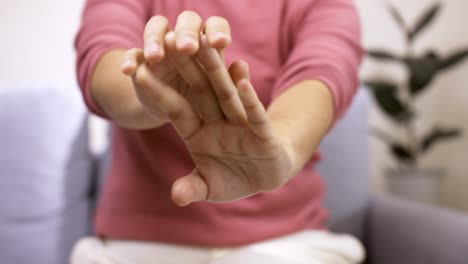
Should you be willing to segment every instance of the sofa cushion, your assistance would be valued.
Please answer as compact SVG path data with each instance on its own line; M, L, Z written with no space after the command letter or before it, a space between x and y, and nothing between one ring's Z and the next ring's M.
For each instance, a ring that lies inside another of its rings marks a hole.
M369 95L363 87L358 93L353 102L349 110L342 120L340 120L323 141L320 148L324 157L318 166L318 170L322 175L326 184L326 191L325 204L329 209L331 214L329 225L333 231L350 233L356 236L362 240L364 237L364 223L369 200L369 154L368 117Z
M92 178L92 160L88 150L86 112L76 86L53 83L35 83L0 87L0 145L3 149L0 153L0 258L3 263L28 264L32 263L43 264L66 264L69 251L75 240L89 232L90 205L89 196Z

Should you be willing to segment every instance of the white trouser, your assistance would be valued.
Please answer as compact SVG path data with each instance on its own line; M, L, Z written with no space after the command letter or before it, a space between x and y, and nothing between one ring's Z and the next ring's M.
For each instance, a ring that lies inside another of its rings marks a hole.
M144 242L113 240L102 241L96 238L84 238L76 244L71 257L71 264L261 264L265 263L272 264L352 264L361 263L364 258L364 250L359 241L350 235L340 235L322 231L304 231L274 239L235 248L204 248L149 242Z

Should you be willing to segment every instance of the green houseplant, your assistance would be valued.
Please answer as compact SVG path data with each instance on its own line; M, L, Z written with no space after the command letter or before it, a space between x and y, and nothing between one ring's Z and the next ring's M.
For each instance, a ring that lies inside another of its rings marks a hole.
M442 58L434 50L429 50L422 56L416 56L412 54L413 43L422 32L427 31L429 25L433 22L443 7L439 2L427 10L420 18L412 28L408 27L397 10L392 6L388 6L389 12L404 34L406 39L406 55L398 56L389 51L377 49L368 49L367 54L370 59L386 62L398 63L406 67L408 74L407 84L402 87L397 83L386 80L370 78L364 81L365 86L370 90L378 106L387 117L399 126L403 127L406 134L406 140L403 142L394 138L391 134L376 128L373 129L373 134L387 143L389 151L399 164L399 172L394 171L390 174L408 175L422 175L422 177L440 177L441 172L429 171L423 172L418 164L420 157L428 152L438 143L456 138L461 135L461 131L456 128L436 125L424 135L418 135L415 131L415 120L418 114L415 110L414 105L419 96L423 94L438 75L452 68L468 57L468 49L455 52L446 58ZM436 197L418 199L421 200L436 200ZM439 186L425 186L429 188L435 188ZM423 176L428 174L432 176Z

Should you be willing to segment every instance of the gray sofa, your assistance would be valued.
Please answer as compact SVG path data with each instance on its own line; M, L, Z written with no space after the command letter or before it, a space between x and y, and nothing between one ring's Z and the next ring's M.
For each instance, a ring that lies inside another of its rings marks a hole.
M67 256L74 242L80 237L91 233L91 217L99 180L97 175L105 171L107 156L95 157L88 150L87 114L73 85L65 87L61 84L27 84L19 87L0 87L0 180L0 264L62 264L67 262ZM335 231L352 233L361 239L367 248L368 263L383 264L391 263L412 264L468 264L468 216L448 210L429 207L387 197L377 197L370 194L368 186L369 168L367 117L368 95L362 90L346 118L337 125L322 144L322 150L325 158L319 167L326 181L328 190L326 202L331 212L330 227Z
M319 167L327 185L327 194L325 202L331 213L330 226L333 231L352 233L361 239L365 245L367 252L367 263L384 264L468 264L468 215L441 208L436 208L392 197L378 196L369 193L369 173L368 118L369 96L363 88L355 99L352 106L346 116L329 134L323 142L321 148L323 152L324 158Z
M50 83L29 83L18 85L0 87L0 264L62 264L66 263L70 249L76 239L90 232L90 222L93 198L91 194L93 183L93 158L88 149L87 113L77 90L72 84Z

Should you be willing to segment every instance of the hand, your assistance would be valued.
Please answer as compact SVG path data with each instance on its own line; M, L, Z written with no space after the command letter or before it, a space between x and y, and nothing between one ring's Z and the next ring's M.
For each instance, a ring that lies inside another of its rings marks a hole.
M205 36L200 38L201 19L194 12L184 12L179 17L175 32L168 32L167 20L162 17L153 17L148 24L145 31L145 50L133 49L128 52L122 70L132 77L137 95L147 111L156 119L172 123L186 143L195 164L195 170L189 175L178 179L174 184L172 190L172 198L177 205L185 205L197 201L226 202L280 187L292 177L293 152L291 145L287 139L278 135L273 129L271 123L248 78L248 65L240 60L232 64L228 71L225 66L222 50L230 44L230 29L226 20L216 17L209 19L205 26Z
M174 124L185 141L195 164L195 169L188 175L177 180L174 184L172 190L172 197L176 204L183 206L195 201L227 202L249 196L264 191L270 191L282 186L293 176L293 154L292 147L288 139L277 134L274 130L265 110L248 78L248 64L238 61L231 66L228 73L214 50L209 48L202 40L202 49L197 56L206 69L211 69L207 74L216 93L225 117L217 122L209 125L201 120L195 120L189 128L179 128L182 124ZM236 117L235 113L245 113L244 119L229 118ZM234 103L240 99L241 105Z
M272 124L249 79L248 65L240 60L232 64L228 72L222 58L216 49L211 46L207 37L201 36L198 52L190 60L177 49L176 32L166 34L165 44L169 57L180 75L190 84L188 90L197 94L209 93L214 96L199 101L193 97L184 96L154 75L151 68L144 65L139 67L136 77L136 86L142 103L150 113L166 112L168 118L185 142L195 164L195 169L188 175L177 180L172 186L172 198L175 203L182 206L198 201L223 202L235 200L261 192L275 189L285 184L293 175L293 164L294 160L292 147L287 138L281 136L273 129ZM199 106L200 101L214 108L220 115L213 115L211 109L204 109ZM195 60L203 66L200 72L192 64ZM190 76L195 73L187 69L196 69L197 76Z
M144 49L135 48L128 51L121 66L123 73L132 77L133 84L138 96L142 99L139 85L138 76L142 76L141 71L148 70L156 78L160 80L193 103L196 109L208 123L222 118L222 113L216 102L213 92L209 87L209 80L205 77L199 64L191 56L199 50L199 40L202 20L199 15L191 11L185 11L178 17L175 33L171 34L172 38L176 37L176 44L173 48L172 53L176 54L175 60L171 60L167 55L165 40L169 27L167 19L161 16L156 16L150 19L145 28L144 37ZM218 17L212 17L206 23L204 30L211 46L216 48L223 58L223 50L230 44L231 40L229 25L225 19ZM170 121L167 110L154 105L151 110L152 117L161 124Z

